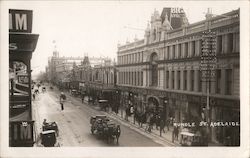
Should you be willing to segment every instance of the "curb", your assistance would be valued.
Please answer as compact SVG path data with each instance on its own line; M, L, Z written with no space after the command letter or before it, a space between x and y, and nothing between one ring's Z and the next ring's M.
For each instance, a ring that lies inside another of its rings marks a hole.
M111 117L114 118L120 122L124 125L134 130L135 130L141 134L151 139L157 143L161 144L165 146L167 145L168 146L180 146L179 144L173 143L170 141L163 138L152 132L150 133L146 133L145 130L146 129L140 128L134 124L130 122L126 122L120 117L114 114L112 114L105 112L107 114Z

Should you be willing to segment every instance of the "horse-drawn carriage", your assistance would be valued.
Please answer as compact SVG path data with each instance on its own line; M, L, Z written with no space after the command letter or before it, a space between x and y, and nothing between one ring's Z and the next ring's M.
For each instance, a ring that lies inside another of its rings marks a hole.
M108 119L106 115L95 115L97 116L92 116L90 119L91 129L91 133L94 134L95 134L102 138L106 139L106 140L109 144L110 142L115 140L116 138L116 142L118 145L118 141L120 136L121 131L120 129L120 125L116 125L112 120Z
M54 147L56 143L56 136L60 135L59 134L58 126L57 126L56 122L50 122L48 123L44 122L42 127L42 131L40 137L41 135L41 144L46 147Z

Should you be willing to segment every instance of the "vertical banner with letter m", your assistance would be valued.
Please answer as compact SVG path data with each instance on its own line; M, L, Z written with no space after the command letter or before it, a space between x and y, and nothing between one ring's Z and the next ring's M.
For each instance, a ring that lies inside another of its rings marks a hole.
M31 33L32 31L32 14L33 16L32 10L16 10L10 9L9 12L9 32L14 32Z

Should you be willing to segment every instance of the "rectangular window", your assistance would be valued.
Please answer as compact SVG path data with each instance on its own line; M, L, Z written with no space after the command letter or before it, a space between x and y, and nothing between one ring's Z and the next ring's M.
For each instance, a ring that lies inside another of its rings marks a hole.
M179 50L178 47L179 49L179 44L175 45L175 57L173 58L178 59Z
M217 70L216 73L216 93L219 94L221 93L221 70Z
M183 52L184 56L182 57L186 58L188 53L188 44L187 41L184 45L184 54Z
M140 62L143 62L143 52L141 52L141 55Z
M189 57L193 57L195 53L195 41L191 41L190 48L191 46L190 50L190 54Z
M194 89L194 70L192 70L190 71L191 81L191 91L195 90Z
M222 52L222 36L220 35L221 36L217 36L216 43L216 52L217 54L221 54Z
M175 79L175 74L174 76L175 72L176 71L172 71L172 84L171 82L172 86L171 84L172 89L174 89L174 85L175 81L174 83Z
M187 90L187 71L185 69L183 72L183 77L184 75L183 80L184 80L183 83L183 89L186 90Z
M182 53L182 49L181 45L183 44L178 44L178 49L177 58L181 58L180 57Z
M169 71L166 71L166 88L170 88L168 87L169 79Z
M143 72L141 72L141 83L140 83L142 87L143 85Z
M181 84L180 75L180 71L177 71L177 88L179 91L180 87L180 82Z
M235 33L235 35L234 42L235 40L234 45L234 51L238 53L239 51L240 42L239 44L240 37L239 39L239 33Z
M232 69L226 69L226 93L227 95L231 95L232 93Z
M233 50L233 33L229 33L231 34L228 34L228 51L230 54Z
M174 57L175 53L175 45L173 45L172 47L172 51L171 54L172 52L171 59L174 59L175 55Z

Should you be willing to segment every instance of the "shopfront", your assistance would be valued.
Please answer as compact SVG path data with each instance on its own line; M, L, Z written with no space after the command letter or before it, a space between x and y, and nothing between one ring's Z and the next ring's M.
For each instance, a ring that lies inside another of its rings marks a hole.
M10 9L9 12L9 101L9 130L10 128L9 137L9 146L15 146L19 147L26 146L33 146L34 140L34 135L33 131L34 121L32 120L31 89L31 62L32 54L35 50L39 34L31 34L32 26L32 10L14 10Z

